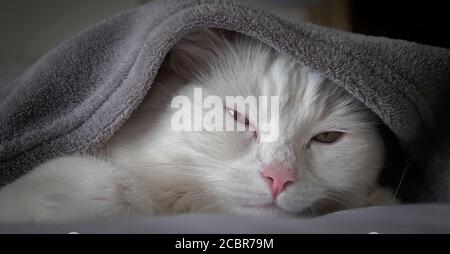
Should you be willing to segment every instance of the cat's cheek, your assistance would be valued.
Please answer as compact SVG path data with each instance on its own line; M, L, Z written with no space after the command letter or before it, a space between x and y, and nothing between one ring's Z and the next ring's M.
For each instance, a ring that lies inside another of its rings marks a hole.
M312 144L309 149L308 160L307 166L309 170L304 170L305 178L315 178L311 181L316 181L320 180L329 184L329 185L339 187L342 183L342 185L346 185L349 178L352 176L353 166L351 162L351 157L347 157L346 154L341 154L340 151L341 151L339 146L333 146L327 145L323 146L320 144ZM312 172L314 175L309 175L308 172ZM318 183L319 185L322 183Z

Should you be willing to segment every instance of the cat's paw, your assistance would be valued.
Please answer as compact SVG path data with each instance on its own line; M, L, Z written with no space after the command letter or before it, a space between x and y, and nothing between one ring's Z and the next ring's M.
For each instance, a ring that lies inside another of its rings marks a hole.
M89 218L100 218L116 216L131 213L135 211L152 211L152 202L147 197L135 202L136 196L135 185L132 177L128 175L126 171L117 169L110 163L87 156L68 156L51 160L40 165L19 179L3 188L0 192L0 222L30 222L75 220Z

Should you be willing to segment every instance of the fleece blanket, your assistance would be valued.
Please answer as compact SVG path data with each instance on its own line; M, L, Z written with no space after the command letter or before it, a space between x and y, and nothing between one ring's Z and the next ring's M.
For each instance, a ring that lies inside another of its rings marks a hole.
M449 201L449 138L446 130L448 117L447 113L450 82L450 50L399 40L354 34L305 23L292 23L266 11L250 8L239 2L224 0L174 0L153 2L114 16L80 33L49 52L18 77L0 87L0 185L7 185L43 161L59 156L87 151L112 136L140 103L148 92L161 64L173 45L186 34L205 27L221 28L248 35L262 41L281 53L322 73L345 89L377 114L393 134L406 158L401 167L400 190L413 190L416 201Z

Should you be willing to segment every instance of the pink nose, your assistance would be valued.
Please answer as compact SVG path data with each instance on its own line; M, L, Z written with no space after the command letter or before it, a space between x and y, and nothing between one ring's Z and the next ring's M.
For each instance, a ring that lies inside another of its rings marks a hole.
M292 183L296 181L296 175L294 170L280 165L272 164L265 167L262 171L262 175L268 183L272 193L273 197L278 196L285 188L288 183Z

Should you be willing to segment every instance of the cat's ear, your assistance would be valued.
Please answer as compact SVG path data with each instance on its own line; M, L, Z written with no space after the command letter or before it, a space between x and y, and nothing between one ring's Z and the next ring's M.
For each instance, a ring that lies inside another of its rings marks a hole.
M168 57L167 63L169 68L176 74L189 80L195 79L208 73L214 66L215 60L217 60L224 56L225 49L229 48L229 44L233 37L233 33L228 31L217 29L203 29L187 35L178 41L172 49Z

